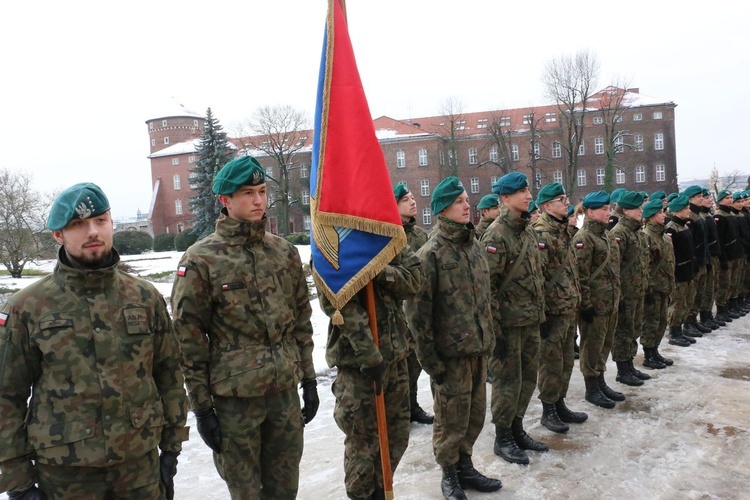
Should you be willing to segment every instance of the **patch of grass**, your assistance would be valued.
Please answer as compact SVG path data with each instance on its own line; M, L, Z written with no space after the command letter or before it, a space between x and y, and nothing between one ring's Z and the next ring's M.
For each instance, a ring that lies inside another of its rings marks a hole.
M25 269L22 274L24 276L45 276L51 273L47 271L29 269ZM0 275L4 276L8 276L11 274L5 269L0 269Z

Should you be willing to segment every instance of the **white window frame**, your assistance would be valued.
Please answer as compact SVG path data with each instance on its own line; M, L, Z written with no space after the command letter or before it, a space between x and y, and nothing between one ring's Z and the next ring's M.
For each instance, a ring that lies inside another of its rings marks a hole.
M479 193L479 178L477 177L472 177L470 180L470 192L473 194Z
M396 167L399 168L405 168L406 166L405 152L403 150L400 150L396 151Z
M427 179L422 179L420 182L420 195L424 197L430 196L430 189L429 180Z
M577 184L579 187L583 187L587 185L586 174L586 173L585 169L579 169L577 172Z
M658 182L662 182L666 181L666 170L665 165L661 164L657 164L659 165L655 165L655 180Z
M664 148L664 134L662 133L655 133L654 136L654 149L657 150L663 150Z
M428 160L427 149L423 148L420 148L418 152L418 165L421 166L427 166L428 164Z
M603 168L597 168L596 171L596 184L600 186L604 185L605 179L605 169Z
M432 216L431 209L429 208L423 208L422 211L422 219L423 225L431 225L432 221Z
M595 137L594 142L595 149L594 151L595 155L599 155L604 154L604 138L600 137Z
M477 148L469 148L468 151L468 155L469 163L470 165L474 165L478 163L477 154Z
M174 190L180 190L181 188L181 178L180 174L174 174L173 177L173 184Z

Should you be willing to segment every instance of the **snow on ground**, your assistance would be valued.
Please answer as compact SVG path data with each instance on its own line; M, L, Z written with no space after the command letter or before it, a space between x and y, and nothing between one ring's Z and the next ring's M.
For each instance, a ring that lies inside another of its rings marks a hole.
M679 348L663 342L662 353L675 360L675 366L662 370L647 370L654 378L638 389L615 383L615 365L608 363L607 382L628 396L612 410L600 409L584 401L584 383L576 364L567 401L570 409L588 412L590 420L580 425L572 424L568 434L554 434L540 425L541 405L535 394L524 421L526 429L534 437L547 443L552 450L544 454L530 452L530 466L510 465L492 454L494 433L488 408L484 429L474 448L474 463L481 472L502 479L504 486L498 493L486 494L468 491L469 499L490 498L527 499L554 498L598 499L750 499L746 490L750 477L750 348L750 315L705 336L691 347ZM332 379L324 360L327 319L313 300L314 358L319 376L320 410L306 430L304 453L301 466L299 499L346 499L343 487L343 434L333 421ZM431 426L412 424L409 447L394 476L394 494L397 499L440 499L440 470L432 457ZM190 414L191 437L179 458L175 498L228 499L228 492L215 470L210 452L195 431L195 418ZM142 276L175 269L180 253L124 257ZM420 380L419 402L430 412L432 407L428 378L423 374ZM19 288L36 279L14 280L1 278L0 286ZM309 247L301 246L302 262L309 261ZM168 296L171 284L158 283L160 290ZM642 361L642 353L635 359L639 368Z

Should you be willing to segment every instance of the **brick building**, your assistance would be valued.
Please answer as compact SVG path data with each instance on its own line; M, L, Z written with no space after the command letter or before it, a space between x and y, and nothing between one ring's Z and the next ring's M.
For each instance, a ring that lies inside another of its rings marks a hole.
M472 205L476 206L482 196L491 192L491 183L508 171L520 171L532 179L532 192L550 182L572 183L574 200L604 187L607 143L610 139L618 152L614 156L613 187L650 192L658 190L677 191L677 181L674 103L642 96L637 89L616 89L608 88L592 96L583 119L584 132L574 179L568 179L563 118L555 105L427 117L399 120L384 116L373 120L393 184L403 181L415 195L418 205L418 223L428 229L434 222L429 206L432 189L446 176L456 174L465 185ZM188 212L189 173L195 150L195 140L202 131L202 117L186 111L183 115L167 115L148 121L152 148L152 179L154 183L151 214L155 233L180 231L189 226L190 216ZM291 189L290 230L294 232L309 231L309 177L312 131L301 131L297 138L304 143L294 156L289 176ZM623 97L614 119L619 134L608 140L605 128L606 120L596 106L614 91ZM235 141L241 154L250 154L256 157L272 177L280 168L273 159L258 151L245 151L239 146L248 140ZM272 231L277 228L275 211L272 204L268 211ZM269 183L269 205L274 199L273 185ZM179 136L184 142L174 144Z

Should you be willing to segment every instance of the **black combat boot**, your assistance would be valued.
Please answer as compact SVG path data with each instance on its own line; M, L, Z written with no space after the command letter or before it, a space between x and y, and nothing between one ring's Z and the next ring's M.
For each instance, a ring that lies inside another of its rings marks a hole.
M652 379L650 375L640 371L636 369L634 365L633 358L631 358L628 363L632 374L638 378L642 380L647 380Z
M514 438L519 448L523 450L529 450L541 452L545 452L549 450L548 446L541 442L535 440L528 435L524 429L522 419L523 418L517 417L513 420L511 429Z
M699 312L700 316L700 323L712 330L719 329L720 325L714 321L710 311L704 310Z
M733 318L728 314L726 306L721 306L717 305L717 309L716 320L720 325L723 321L724 324L732 322Z
M555 404L542 402L543 408L543 412L540 421L541 424L553 432L564 433L569 430L569 426L561 420L557 413Z
M519 448L514 438L511 428L495 426L496 430L496 436L493 448L494 453L508 462L525 465L529 464L529 459L527 454L523 450Z
M648 368L657 369L662 369L666 368L666 364L665 364L657 357L657 353L656 348L648 348L644 347L644 357L643 366Z
M690 318L691 322L698 331L705 334L705 333L709 333L713 330L711 328L705 325L698 321L697 317L692 317Z
M671 366L673 365L673 361L672 359L663 357L659 351L657 346L657 348L654 348L655 355L658 360L667 366Z
M624 401L626 398L624 394L620 392L616 391L608 386L606 382L604 377L604 373L601 373L597 379L598 384L601 391L606 397L613 401L617 402Z
M694 338L698 338L703 337L702 331L699 331L695 324L690 322L684 324L682 330L683 336ZM691 322L691 319L687 320Z
M467 498L463 491L458 479L456 467L454 464L443 468L443 475L441 485L442 494L446 500L467 500Z
M642 386L644 382L639 378L634 375L631 370L631 366L629 361L622 362L616 362L617 368L616 381L630 386Z
M502 482L498 479L489 478L478 472L474 467L470 455L459 454L459 461L456 465L456 471L460 486L464 489L473 489L482 492L491 492L496 491L502 488Z
M410 415L410 422L416 422L422 424L433 424L434 420L434 416L427 413L421 408L417 401L417 397L416 393L411 395L410 408L411 408Z
M615 407L615 402L604 395L600 387L596 377L584 377L586 387L585 400L599 407L610 409Z
M566 423L582 423L586 421L588 417L587 413L581 412L574 412L567 408L564 398L560 398L555 404L556 409L560 420Z

